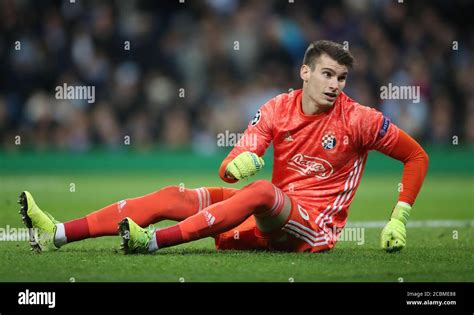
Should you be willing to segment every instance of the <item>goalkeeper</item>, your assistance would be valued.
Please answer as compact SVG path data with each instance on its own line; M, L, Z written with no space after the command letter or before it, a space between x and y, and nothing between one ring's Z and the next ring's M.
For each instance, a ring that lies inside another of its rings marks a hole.
M125 199L96 211L82 218L62 223L40 209L29 192L23 192L20 197L21 213L27 227L36 229L31 246L42 250L55 249L68 243L87 238L120 234L125 253L145 253L210 236L214 237L217 249L259 249L301 252L319 252L333 248L347 220L349 207L360 182L369 151L376 150L404 163L400 192L391 214L386 210L390 218L381 235L381 247L388 251L398 251L406 245L406 224L416 197L422 185L428 167L428 156L418 143L392 123L378 111L359 104L343 92L348 74L353 64L353 57L342 45L329 41L318 41L311 44L306 51L300 71L302 89L276 96L263 105L249 124L241 140L222 163L218 174L225 182L232 183L251 177L264 167L263 156L271 141L274 147L274 164L272 181L257 180L240 189L221 187L205 187L194 189L170 186L139 198ZM157 230L147 226L165 219L179 221L175 225ZM244 145L250 139L257 139L252 147Z

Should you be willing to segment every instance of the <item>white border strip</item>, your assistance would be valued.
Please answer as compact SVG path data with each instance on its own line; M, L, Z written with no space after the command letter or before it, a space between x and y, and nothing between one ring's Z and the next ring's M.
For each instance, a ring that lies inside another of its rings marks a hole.
M429 228L438 227L474 227L474 220L414 220L410 221L409 219L407 226L409 228L416 228L425 227ZM370 221L348 222L347 227L372 228L383 228L387 224L388 220L386 221Z
M198 197L199 203L198 209L197 212L200 212L202 209L203 200L202 202L203 197L202 197L200 188L196 189L194 189L196 192Z

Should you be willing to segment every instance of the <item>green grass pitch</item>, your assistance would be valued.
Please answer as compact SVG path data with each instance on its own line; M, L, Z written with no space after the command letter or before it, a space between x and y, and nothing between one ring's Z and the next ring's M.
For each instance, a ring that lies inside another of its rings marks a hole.
M67 245L56 252L48 252L37 254L30 252L28 242L0 241L0 281L55 281L59 282L118 281L164 281L168 282L221 281L263 281L294 282L355 281L411 282L418 281L474 281L474 228L468 225L455 227L420 227L408 229L408 245L403 251L393 254L388 254L379 249L380 228L366 228L364 245L359 245L355 242L339 242L331 252L317 254L281 253L245 251L216 251L211 238L162 250L152 255L124 256L118 250L120 241L118 237L111 237L92 239ZM46 175L39 173L1 175L0 197L1 207L0 217L1 227L23 227L16 202L19 192L26 189L31 191L39 205L60 220L64 221L84 215L103 206L125 198L139 196L169 185L178 185L182 183L187 187L223 185L218 178L209 174L192 173L180 176L169 173L92 173L72 172ZM428 176L409 220L474 220L474 180L468 177ZM363 177L361 184L350 210L349 222L388 220L392 206L396 203L398 176L379 176L371 174ZM172 222L161 222L166 226ZM71 186L75 188L75 192L70 191Z

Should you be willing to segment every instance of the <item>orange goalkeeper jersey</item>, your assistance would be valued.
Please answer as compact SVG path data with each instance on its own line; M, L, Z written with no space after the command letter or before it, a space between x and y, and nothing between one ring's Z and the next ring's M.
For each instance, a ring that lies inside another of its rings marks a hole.
M270 143L274 146L274 161L272 182L289 196L294 198L313 218L312 223L318 225L325 230L332 229L338 230L343 228L347 220L348 210L361 179L369 150L378 150L388 155L396 145L400 130L378 111L359 104L341 92L332 108L328 111L317 115L305 115L302 111L302 90L295 90L275 97L263 105L249 124L243 136L225 160L229 161L243 151L251 151L262 157ZM222 176L227 163L222 164L220 174L227 183L236 181Z

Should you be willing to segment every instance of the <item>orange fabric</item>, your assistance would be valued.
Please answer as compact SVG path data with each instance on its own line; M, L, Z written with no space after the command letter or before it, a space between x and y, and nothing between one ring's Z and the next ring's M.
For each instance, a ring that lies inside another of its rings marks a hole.
M359 104L343 93L339 94L331 110L315 117L306 117L301 115L302 97L303 90L296 90L289 93L284 93L273 98L263 105L249 124L243 135L228 156L230 160L246 150L263 157L271 142L273 146L273 160L272 183L287 195L296 198L301 206L318 213L316 224L327 225L328 229L345 227L349 209L361 180L369 151L374 150L390 152L397 143L399 128L380 112ZM220 167L221 179L228 159ZM232 181L222 178L228 182Z
M332 237L331 231L325 231L318 226L313 226L309 221L314 220L314 216L310 212L310 217L303 217L300 211L301 207L295 198L290 198L292 206L291 212L289 217L283 228L270 234L266 234L260 231L256 224L255 217L251 216L238 226L218 235L215 239L216 250L267 250L278 251L301 252L320 252L329 250L335 245L335 241ZM320 240L315 244L310 244L311 240L307 236L312 233L320 234L322 236L327 235L327 241ZM295 227L298 224L306 228ZM310 230L315 232L306 232Z
M227 231L222 233L215 236L215 241L216 249L221 250L248 250L267 249L268 245L267 240L261 237L258 237L256 222L254 216L249 216L244 222L237 226Z
M205 188L209 191L211 198L211 204L217 203L229 198L235 194L235 193L239 190L234 188L220 187L207 187Z
M64 222L64 228L66 236L67 242L68 243L85 239L90 237L90 232L87 220L85 217L73 220L66 222Z
M142 227L152 224L165 219L180 221L196 213L198 209L199 203L197 193L192 189L181 189L176 186L169 186L155 192L140 197L127 199L117 202L87 215L86 217L90 231L91 237L114 235L118 235L117 224L126 217L129 217ZM218 191L213 190L211 198L218 199L219 195ZM221 197L223 192L220 192Z
M214 203L198 213L186 219L178 224L181 231L181 237L174 240L167 240L165 246L172 246L178 244L195 240L225 232L239 225L252 215L277 215L283 207L284 201L281 191L276 189L270 181L260 180L254 182L235 192L232 197L218 203ZM160 239L157 233L158 246L160 247ZM269 212L270 209L274 211Z
M397 200L413 205L422 185L427 172L429 159L427 154L419 144L411 137L403 131L400 130L397 144L388 155L393 158L399 160L404 163L404 168L402 178L402 189L399 195L399 199Z
M228 156L227 158L223 160L219 169L219 175L222 180L228 183L234 183L238 181L239 180L235 179L229 178L225 176L225 171L227 167L228 164L232 161L234 157L232 156Z

